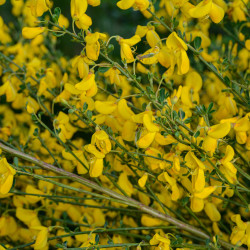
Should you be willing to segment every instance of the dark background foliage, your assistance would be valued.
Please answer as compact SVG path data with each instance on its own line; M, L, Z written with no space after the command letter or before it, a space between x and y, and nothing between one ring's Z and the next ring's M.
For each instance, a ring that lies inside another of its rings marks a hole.
M97 31L109 34L110 36L115 35L119 35L125 38L129 38L134 35L135 31L137 25L144 25L147 23L147 19L138 11L134 11L131 9L125 11L121 11L116 5L117 1L113 0L101 0L101 5L96 7L89 6L86 13L92 18L93 25L91 27L92 31ZM79 53L80 47L74 44L72 48L72 43L69 38L70 37L65 36L58 39L58 44L59 48L63 53L65 55L71 56L75 55ZM7 0L5 4L0 7L0 15L4 20L6 24L12 22L16 23L16 18L11 15L11 5L10 0ZM54 0L54 7L61 7L61 13L67 17L71 22L70 10L70 0ZM68 28L71 29L71 27Z

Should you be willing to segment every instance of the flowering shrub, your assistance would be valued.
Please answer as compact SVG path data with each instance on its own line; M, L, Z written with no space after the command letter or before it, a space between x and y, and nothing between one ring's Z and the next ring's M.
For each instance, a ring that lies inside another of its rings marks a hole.
M15 22L9 23L0 16L0 212L0 249L122 249L250 249L249 174L250 131L249 78L249 9L247 0L206 0L200 1L152 0L121 0L112 2L121 17L126 10L131 16L133 10L137 15L143 15L143 22L134 24L132 36L122 37L118 34L110 36L103 30L93 30L92 25L97 17L87 15L89 6L102 8L101 0L72 0L68 3L71 19L61 13L61 9L49 0L10 0ZM81 52L71 59L57 45L62 36L81 47ZM5 8L8 1L0 0L1 9ZM119 55L114 51L119 48Z

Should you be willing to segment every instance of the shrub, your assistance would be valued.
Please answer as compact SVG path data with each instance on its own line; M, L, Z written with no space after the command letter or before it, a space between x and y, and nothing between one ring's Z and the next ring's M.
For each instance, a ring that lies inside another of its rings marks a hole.
M0 17L0 154L0 210L0 249L20 249L24 248L45 249L183 249L241 249L250 248L249 175L250 124L249 119L249 53L250 47L248 2L244 0L225 1L221 0L186 1L122 0L118 1L74 0L54 4L49 0L11 0L13 22L7 21ZM117 31L128 35L124 37L107 33L110 29L99 30L91 28L98 18L96 9L104 13L102 4L113 6L110 12L120 16L126 15L129 26L121 22ZM61 14L60 4L70 6L70 13ZM8 11L8 3L0 0L1 10ZM70 46L66 51L60 42L63 37ZM138 23L132 23L134 14ZM70 49L73 56L66 55ZM89 7L93 16L89 16Z

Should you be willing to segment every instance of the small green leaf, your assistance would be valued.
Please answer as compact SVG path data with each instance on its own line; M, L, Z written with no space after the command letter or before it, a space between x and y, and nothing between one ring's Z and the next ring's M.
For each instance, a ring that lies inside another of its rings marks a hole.
M83 105L83 112L85 112L87 110L88 106L89 105L85 102Z
M98 70L98 72L103 73L107 72L110 68L108 67L99 67Z
M54 10L54 14L52 16L53 21L56 23L58 23L58 19L59 19L61 13L61 9L58 7L57 6Z
M199 48L200 48L202 39L200 38L202 37L196 37L194 40L194 46L197 51Z
M194 135L192 135L196 138L200 135L200 131L196 131Z
M224 77L224 81L227 87L228 86L229 87L231 82L229 78L226 76Z
M179 109L178 113L179 117L183 120L185 117L185 112L181 109Z
M92 117L92 112L93 111L87 110L86 114L87 118L91 119Z

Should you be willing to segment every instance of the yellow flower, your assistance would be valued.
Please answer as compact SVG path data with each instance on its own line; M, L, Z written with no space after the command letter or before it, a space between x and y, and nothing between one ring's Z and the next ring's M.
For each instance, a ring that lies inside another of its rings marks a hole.
M177 185L177 183L175 179L175 178L168 176L170 175L166 172L164 172L158 176L158 178L159 180L164 182L168 182L172 191L171 198L173 201L177 201L180 197L181 199L181 194L180 190Z
M130 120L131 118L134 114L134 112L128 107L127 102L125 99L121 99L118 103L118 107L117 105L118 111L119 113L122 118L126 120Z
M2 237L7 236L12 238L14 235L12 234L17 234L17 224L15 220L12 216L2 214L2 216L0 218L0 237ZM1 250L5 250L5 248L0 249Z
M86 91L92 88L93 85L96 85L95 80L95 74L93 72L89 72L87 76L80 82L75 85L75 88L82 91Z
M137 56L136 58L141 61L144 65L145 64L149 65L154 64L158 62L158 55L160 51L159 47L156 46L148 50L142 54Z
M11 80L8 79L7 82L6 80L2 86L0 86L0 96L5 94L6 96L6 101L8 102L12 102L16 99L17 93L16 87L14 85L11 81Z
M38 234L37 234L35 243L33 247L34 247L34 250L41 250L45 248L47 244L48 234L48 228L43 226L40 226L36 227L31 227L31 229L39 230Z
M90 5L94 7L98 6L99 4L100 6L101 0L87 0L89 5Z
M35 210L25 209L21 207L17 207L16 212L16 217L24 223L29 227L34 226L41 226L40 222L38 218L37 213Z
M224 123L218 124L210 127L209 129L208 127L207 135L204 140L202 145L203 149L207 151L209 153L207 154L213 155L217 146L217 140L224 137L230 132L231 126L230 122L226 122Z
M98 176L102 175L103 167L103 159L105 156L105 154L99 151L95 146L91 144L88 144L84 146L84 149L88 152L94 155L94 156L90 161L90 168L89 172L91 177L100 177Z
M55 121L55 127L60 130L59 133L59 137L64 143L67 139L71 139L76 130L76 128L70 124L69 120L69 116L64 113L60 111L58 116Z
M135 34L140 36L141 38L145 36L146 34L146 39L151 48L154 48L156 46L161 47L162 45L161 39L160 38L158 34L156 33L155 28L155 27L150 25L146 26L144 26L138 25Z
M5 4L6 0L0 0L0 5L1 5Z
M220 213L214 203L210 202L206 202L205 205L204 210L207 215L211 221L216 222L220 221L221 220L221 216Z
M126 193L129 197L133 194L134 191L133 186L130 181L129 182L128 176L126 172L122 172L124 173L121 173L118 180L118 184Z
M231 162L234 156L234 152L233 148L229 145L227 145L225 155L220 161L220 162L222 165L220 167L221 172L224 174L228 181L232 183L236 183L237 179L236 173L237 175L237 170L234 166L232 162Z
M215 191L217 187L215 186L208 186L210 187L205 187L202 192L193 192L193 195L190 200L191 200L191 206L190 206L193 212L199 212L203 210L204 206L204 199L206 199L209 195Z
M121 74L120 76L121 72L116 68L110 68L109 70L104 73L105 78L106 77L109 77L111 85L112 84L114 84L114 83L119 86L121 85Z
M129 39L119 38L119 43L121 47L120 51L122 60L126 61L126 63L130 63L134 61L134 57L132 52L131 47L132 46L136 44L141 41L141 39L137 34Z
M156 233L150 241L150 245L158 245L158 247L156 249L170 250L170 245L171 241L169 240L167 235L164 236L164 237L157 233Z
M248 3L248 1L246 0L243 1L239 0L234 0L233 3L230 3L230 8L228 12L232 15L234 22L240 21L239 22L248 20L246 18L247 9L246 6Z
M148 178L148 174L146 173L143 174L143 175L138 181L139 186L142 188L144 187Z
M37 111L38 111L40 107L39 105L32 97L28 97L26 101L27 105L27 109L28 113L32 114L33 113L37 113Z
M13 182L14 176L16 173L15 169L12 168L8 163L5 157L0 160L0 194L7 194L10 190L12 186Z
M224 124L225 123L230 122L236 134L236 139L239 144L245 144L247 140L247 131L249 131L250 127L249 116L250 118L250 112L243 117L242 118L238 117L237 117L226 119L221 120L220 123Z
M72 63L72 67L75 68L75 66L78 70L79 76L81 79L86 78L89 72L89 65L95 64L94 63L94 62L88 59L87 56L80 55L73 59Z
M104 40L106 37L106 35L102 33L97 32L93 33L91 33L89 32L85 38L86 44L86 54L88 58L94 61L98 60L99 55L100 51L100 44L98 40L100 39Z
M31 2L30 0L30 5L31 13L33 16L38 17L42 16L44 13L45 12L49 9L49 4L50 4L48 0L32 0Z
M125 10L130 8L133 7L135 8L133 9L139 9L141 11L145 11L149 6L149 1L147 0L119 0L121 1L117 2L117 6L121 9Z
M26 39L32 39L39 35L45 31L45 27L24 27L22 30L22 36Z
M189 15L192 17L197 18L203 18L207 16L209 16L212 20L214 23L218 23L222 20L224 16L224 12L223 8L222 8L211 0L202 0L198 5L193 8L192 7L189 11Z
M117 104L112 101L96 101L95 103L95 107L96 111L100 113L101 114L105 114L105 115L113 113L117 107Z
M71 0L71 15L76 24L79 29L88 29L92 24L92 19L87 15L85 13L87 9L88 5L87 0Z
M249 226L250 222L246 223L241 220L241 216L240 214L236 214L231 217L231 220L236 223L237 226L233 228L232 233L230 237L230 240L232 244L237 245L235 244L240 245L244 244L246 240L249 241L248 238L247 240L247 236L249 236ZM246 231L247 229L247 233L246 235ZM248 242L248 246L249 244L249 242Z
M98 130L100 131L96 131L92 136L91 140L91 144L96 146L98 150L104 154L108 154L111 150L111 143L108 134L102 130Z
M188 48L184 41L180 38L178 36L176 33L177 32L172 32L168 37L166 43L166 45L169 51L170 55L170 63L171 65L169 71L168 69L168 74L171 75L172 75L174 70L174 67L177 63L178 69L178 74L181 75L187 73L189 69L189 60L186 52Z
M151 132L146 129L143 129L139 139L136 144L138 146L136 147L143 148L148 148L150 146L154 139L156 134L156 132Z

